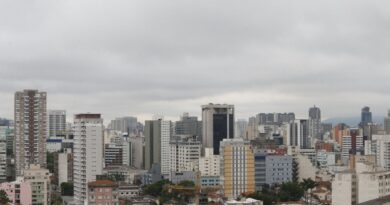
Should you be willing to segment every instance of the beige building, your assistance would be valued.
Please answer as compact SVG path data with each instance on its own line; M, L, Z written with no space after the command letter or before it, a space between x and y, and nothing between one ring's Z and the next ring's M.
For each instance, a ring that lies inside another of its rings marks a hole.
M221 143L220 151L221 161L220 178L221 176L221 184L223 187L224 192L224 196L230 199L235 199L243 193L250 193L255 191L254 164L254 154L249 141L245 141L240 138L235 138L233 139L224 139Z
M50 205L50 200L51 202L50 195L51 191L50 182L50 174L49 170L40 167L40 165L35 165L31 164L29 169L25 169L24 172L24 181L30 183L32 195L32 204Z
M96 180L98 181L90 182L88 184L88 205L117 205L119 204L118 191L118 186L115 182L108 180Z
M201 172L201 176L219 176L220 174L220 156L218 155L214 155L213 152L213 148L205 148L205 156L200 158L199 161L199 171Z
M336 173L334 179L332 183L332 204L334 205L357 204L384 197L390 195L390 171L384 171L377 168L375 163L370 162L369 157L367 161L362 158L357 160L356 161L356 165L354 170L341 172Z
M15 103L14 117L15 125L15 154L16 176L22 176L23 170L28 168L30 164L38 164L42 167L46 167L46 143L47 133L46 131L47 127L46 123L47 119L46 110L46 92L40 92L37 90L23 90L15 93Z

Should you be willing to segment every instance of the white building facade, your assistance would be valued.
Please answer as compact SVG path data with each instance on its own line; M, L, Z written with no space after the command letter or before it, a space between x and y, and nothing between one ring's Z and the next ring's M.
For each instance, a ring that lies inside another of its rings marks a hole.
M76 114L74 121L74 197L76 205L80 205L85 204L87 200L88 186L88 182L95 181L96 179L96 175L101 175L103 168L103 119L101 119L100 114Z
M197 169L201 152L201 142L196 140L191 137L186 137L188 138L181 138L176 140L172 140L170 143L170 171L176 171L180 172L185 171L195 171L195 169Z

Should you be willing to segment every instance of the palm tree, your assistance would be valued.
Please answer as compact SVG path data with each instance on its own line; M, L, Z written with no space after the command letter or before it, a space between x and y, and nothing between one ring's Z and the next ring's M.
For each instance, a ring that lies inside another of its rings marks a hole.
M312 192L310 191L318 185L317 182L313 181L311 178L306 178L308 179L303 179L303 180L300 184L305 191L305 203L308 203L308 197L307 199L308 195L309 195L310 199L310 204L311 202L311 195L312 194L307 194Z

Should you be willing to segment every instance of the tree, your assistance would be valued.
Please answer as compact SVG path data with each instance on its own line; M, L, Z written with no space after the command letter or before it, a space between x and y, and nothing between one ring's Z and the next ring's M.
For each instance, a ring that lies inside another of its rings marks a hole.
M282 202L289 201L297 201L301 199L301 198L304 194L304 190L300 185L299 183L293 182L286 182L288 183L283 183L280 187L279 194L278 192L278 197Z
M144 188L143 193L146 195L150 195L156 197L160 196L163 190L164 186L172 183L168 180L161 180L153 184L149 185L148 185Z
M65 182L61 183L61 195L64 196L73 196L73 191L74 193L73 187L74 189L73 184L73 183L68 182Z
M177 185L179 185L185 187L194 187L195 185L196 184L192 181L186 180L182 181Z
M47 169L52 173L54 173L54 153L47 152Z
M7 204L12 201L9 199L7 194L4 190L0 190L0 204L3 205Z
M305 201L306 204L309 201L311 202L311 194L308 194L312 192L310 191L317 186L317 182L314 181L310 178L306 178L308 179L303 179L303 180L300 184L304 191ZM309 198L310 200L308 200Z

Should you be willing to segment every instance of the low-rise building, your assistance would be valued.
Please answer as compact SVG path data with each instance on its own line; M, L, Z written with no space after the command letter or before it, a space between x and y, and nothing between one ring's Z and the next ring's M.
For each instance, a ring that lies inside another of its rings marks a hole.
M119 205L118 189L118 185L114 182L109 180L96 180L98 181L90 182L88 184L88 205L101 205L105 204L106 205Z
M31 205L32 203L32 192L30 183L24 181L23 177L19 177L13 182L5 182L0 184L0 190L4 190L6 193L12 204L16 204Z
M50 174L49 170L40 167L40 165L35 165L31 164L29 169L25 169L23 173L24 175L24 180L29 183L30 183L32 195L32 203L35 204L47 205L50 204L51 198L50 199L51 192L50 179Z
M136 197L138 197L140 194L140 187L135 185L125 184L120 184L118 188L118 195L119 199L130 199Z
M237 200L230 200L225 202L224 205L263 205L263 202L262 201L250 198L243 198L245 199Z

